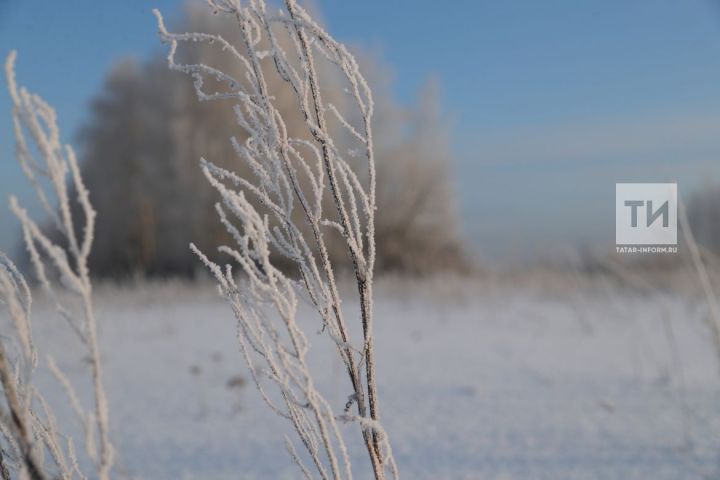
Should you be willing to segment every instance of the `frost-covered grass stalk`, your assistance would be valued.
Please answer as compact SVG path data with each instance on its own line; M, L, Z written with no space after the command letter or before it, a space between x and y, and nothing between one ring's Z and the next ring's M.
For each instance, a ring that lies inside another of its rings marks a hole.
M51 241L13 195L10 200L10 208L20 221L25 243L38 280L55 304L57 309L87 350L94 392L94 408L87 410L82 407L73 386L49 357L47 364L67 393L69 400L84 429L86 453L96 467L97 477L101 480L109 479L114 456L109 434L108 406L102 380L102 367L97 338L97 329L92 300L92 286L87 266L93 240L95 214L81 176L73 149L61 143L54 110L39 97L16 85L14 67L15 51L7 57L5 69L12 104L17 159L53 226L61 233L62 245ZM15 387L3 381L5 397L11 404L11 397L17 397L22 408L20 417L12 416L14 427L9 428L3 420L5 435L26 460L21 466L34 478L44 478L43 448L35 442L42 440L61 478L86 477L79 471L72 442L68 439L66 449L62 449L50 409L29 383L23 383L37 363L31 340L30 319L30 293L12 265L5 260L3 294L15 323L23 354L26 376L14 375ZM75 192L83 219L73 218L70 193ZM63 300L55 293L54 276L72 296ZM33 405L40 405L45 417L44 423L33 409ZM39 462L37 472L33 474L34 454ZM25 451L24 441L30 442L30 451ZM50 275L46 266L56 271Z
M3 452L0 461L0 471L3 479L10 479L10 471L19 471L34 480L47 478L35 440L37 435L47 431L37 416L31 413L30 406L35 393L29 381L32 372L37 364L37 355L32 341L30 319L30 312L32 300L28 285L13 263L0 251L0 302L8 311L14 330L11 344L6 333L0 341L0 382L8 412L2 412L0 419L0 433L6 442L8 450ZM44 440L58 449L57 438L49 434ZM18 352L13 366L8 350L8 345Z
M373 344L372 282L375 259L374 223L376 182L371 123L373 108L372 94L353 57L344 46L336 41L294 0L285 0L283 10L270 9L263 0L208 0L213 10L236 20L243 44L235 46L213 33L168 33L160 13L156 11L161 38L170 44L169 67L193 76L199 100L226 99L235 102L234 110L244 139L231 138L238 157L251 167L255 179L243 178L202 158L202 171L223 199L216 211L237 245L218 247L242 268L242 275L235 276L230 265L220 267L194 246L190 246L216 277L221 291L231 305L238 322L240 346L259 391L273 410L291 422L306 453L300 454L287 437L285 446L306 477L337 478L352 478L348 452L338 422L358 423L376 479L398 476L388 438L380 424ZM351 390L347 404L336 412L316 388L306 360L310 343L296 321L299 294L309 299L322 321L322 329L332 338L349 377ZM352 342L326 243L332 234L341 237L351 260L359 294L363 340ZM205 42L216 45L244 67L244 78L236 78L210 65L185 63L175 58L182 42ZM268 74L279 75L293 94L305 122L304 133L292 135L276 104L278 92L268 92ZM320 62L334 69L346 85L343 105L327 102L318 73ZM277 269L270 257L280 254L297 266L297 280ZM340 148L338 130L355 145ZM328 191L332 208L324 208ZM217 84L216 92L206 85ZM268 391L268 380L275 390ZM353 167L362 164L362 172Z

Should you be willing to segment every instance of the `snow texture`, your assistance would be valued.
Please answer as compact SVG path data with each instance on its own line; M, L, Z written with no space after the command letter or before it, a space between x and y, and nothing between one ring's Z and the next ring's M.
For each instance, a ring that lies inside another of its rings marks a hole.
M432 300L432 289L416 288L406 295L383 296L376 302L377 356L383 366L377 387L384 400L385 426L393 440L394 454L405 479L683 479L716 478L720 473L720 400L718 370L711 339L702 318L706 313L701 302L663 294L624 297L596 292L555 296L507 288L471 292L466 299ZM292 434L291 425L271 412L253 387L237 345L233 315L212 289L175 285L129 289L99 288L96 293L101 345L103 351L118 471L144 479L268 479L298 478L300 473L284 451L283 436ZM85 398L93 398L78 343L48 303L36 298L33 321L38 350L50 352ZM333 342L325 335L309 335L313 353L309 359L319 387L336 410L342 410L351 388L341 365L326 360L335 355ZM352 464L360 472L370 472L360 435L347 435ZM65 397L50 373L40 366L35 377L50 401ZM310 332L319 330L312 307L300 304L297 321ZM55 411L64 430L73 430L72 415Z

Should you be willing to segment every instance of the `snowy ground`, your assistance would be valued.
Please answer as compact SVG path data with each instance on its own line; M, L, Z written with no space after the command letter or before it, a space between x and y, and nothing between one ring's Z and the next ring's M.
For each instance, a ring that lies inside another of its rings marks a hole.
M401 294L381 295L376 308L378 364L383 421L391 437L403 479L695 479L720 477L720 385L717 364L702 317L702 303L665 294L625 297L614 294L571 292L549 295L508 286L474 291L448 298L435 294L432 287L406 288ZM98 306L114 432L122 471L132 478L152 479L299 478L281 446L285 422L269 413L250 384L240 385L246 373L236 347L234 324L228 309L209 288L155 287L140 289L99 289ZM40 352L51 352L72 379L84 379L85 371L75 343L69 339L64 325L42 301L35 309L35 325ZM325 336L315 336L315 362L321 386L340 410L349 391ZM55 405L63 400L47 373L39 370L38 379ZM71 420L62 407L56 407L63 424ZM358 449L357 471L362 472L362 451ZM359 435L350 434L355 448Z

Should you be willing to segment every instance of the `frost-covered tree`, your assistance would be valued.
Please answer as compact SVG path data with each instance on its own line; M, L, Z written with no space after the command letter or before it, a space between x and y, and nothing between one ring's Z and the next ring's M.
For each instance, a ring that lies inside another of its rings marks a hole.
M170 33L156 10L161 39L169 43L169 68L191 75L199 99L232 106L239 133L230 139L237 165L244 164L250 173L246 175L202 159L202 171L221 199L215 209L232 240L217 249L240 268L236 274L231 263L221 266L195 245L190 246L214 275L237 320L241 350L259 392L272 410L292 424L297 441L286 438L286 448L305 478L353 478L347 443L338 423L357 423L375 478L399 477L388 437L381 424L374 341L373 281L376 258L375 227L377 192L373 127L372 122L375 106L370 89L355 58L293 0L285 0L283 9L270 8L263 0L210 0L211 8L234 21L239 34L239 49L212 30L192 33ZM303 298L316 309L319 329L335 342L338 358L347 373L348 400L344 407L331 404L317 388L307 360L310 344L297 319L298 298ZM341 300L328 242L334 238L350 259L357 286L358 313L352 316ZM193 62L182 56L183 47L199 42L227 53L236 65L235 71L226 71L217 66ZM290 96L303 122L290 129L281 107L283 94ZM340 96L328 91L319 72L328 70L341 82ZM272 258L272 251L294 265L296 274L283 273ZM350 321L357 319L362 338L353 340Z
M99 213L95 246L89 262L95 275L192 273L196 265L185 249L185 239L190 239L204 250L211 250L213 245L228 241L227 231L207 212L218 199L215 190L196 176L196 159L201 155L211 156L218 165L245 175L251 171L237 159L227 138L234 136L241 142L249 137L235 124L233 111L222 103L196 102L191 80L167 71L164 59L158 56L143 64L130 61L119 62L108 75L102 92L92 101L91 116L81 134L82 173L93 193L93 202ZM423 272L444 268L455 268L463 264L450 179L450 149L434 89L425 89L416 105L405 107L393 100L386 67L367 54L359 60L375 92L377 111L373 119L376 133L376 158L379 172L377 198L379 209L376 226L378 269ZM179 31L215 31L244 53L240 33L232 18L215 15L195 3L186 5L184 17L174 28ZM268 62L261 65L290 134L309 140L307 132L303 133L305 122L297 108L291 89L273 70ZM185 63L208 63L231 75L242 76L242 67L225 51L203 42L187 44L179 54ZM330 69L320 65L317 72L328 98L343 99L343 81ZM328 239L329 254L343 268L350 269L342 242ZM351 137L340 129L336 136L338 144L351 144Z

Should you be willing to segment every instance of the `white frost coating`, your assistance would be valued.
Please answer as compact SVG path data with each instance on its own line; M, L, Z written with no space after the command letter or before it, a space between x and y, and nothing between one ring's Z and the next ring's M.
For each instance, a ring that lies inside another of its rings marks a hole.
M20 205L15 197L10 198L10 208L20 221L25 242L38 279L55 303L58 311L69 324L87 350L93 384L94 408L88 411L82 408L69 382L51 360L50 367L69 395L69 399L85 430L85 449L96 468L97 479L109 480L115 452L110 441L108 406L102 380L102 366L97 341L97 330L92 301L92 287L87 264L93 241L95 215L72 148L62 144L54 110L40 98L17 85L14 70L15 52L11 52L6 61L5 70L12 104L17 159L47 214L62 236L64 246L54 243ZM34 433L43 442L62 478L84 477L79 471L73 443L66 441L67 449L61 449L51 411L38 394L36 398L44 413L45 420ZM68 308L58 297L46 269L46 264L53 265L61 284L76 296L78 308ZM19 338L24 350L31 352L33 365L37 362L30 342L29 291L26 324L16 323ZM82 213L82 219L74 218L70 195L73 191L78 196L74 199ZM39 158L35 156L29 146L28 137L34 146ZM34 420L39 422L38 416L29 411Z
M43 418L30 409L34 403L43 404L42 397L36 392L31 383L31 376L37 364L37 356L32 340L30 317L32 298L26 282L15 266L4 253L0 252L0 304L7 309L14 327L13 335L6 331L0 339L0 383L5 404L8 410L7 415L3 410L0 416L0 437L10 449L0 451L0 475L3 480L10 478L10 472L17 471L21 478L28 478L34 480L47 480L42 452L47 448L62 479L71 478L65 464L63 455L58 453L60 451L59 442L52 417L46 414ZM17 354L10 354L18 343Z
M235 102L236 119L247 140L231 139L238 157L250 166L254 179L242 178L203 159L201 163L203 173L223 199L217 208L220 219L237 245L219 247L242 268L243 278L237 282L230 266L218 266L194 246L190 246L216 278L237 319L239 344L260 393L274 412L290 420L317 475L323 478L352 478L345 441L338 428L338 421L358 423L376 479L399 478L388 439L379 421L373 342L372 285L375 256L374 224L376 187L371 120L374 108L371 93L354 57L293 0L286 0L280 13L270 13L263 0L208 0L213 10L236 20L243 42L236 47L212 33L169 33L159 12L155 10L161 39L170 44L169 67L192 76L199 100L229 99ZM296 323L297 296L301 292L311 300L322 322L322 329L332 338L348 374L357 416L339 406L337 414L313 385L313 377L306 364L308 340ZM349 335L325 238L329 234L343 237L357 282L363 338L354 342ZM184 42L207 42L228 51L246 70L244 79L238 79L205 64L185 64L175 61L179 45ZM269 68L286 82L305 121L304 137L291 136L265 79ZM347 85L345 106L325 104L316 66L320 61L334 68ZM351 158L364 158L365 170L359 173L335 141L332 132L343 131L354 143ZM300 281L294 282L274 266L270 256L280 254L296 266ZM291 457L307 478L313 477L293 445L286 445ZM208 91L207 79L215 79L221 91ZM322 208L328 189L334 208ZM279 394L266 390L268 378Z

